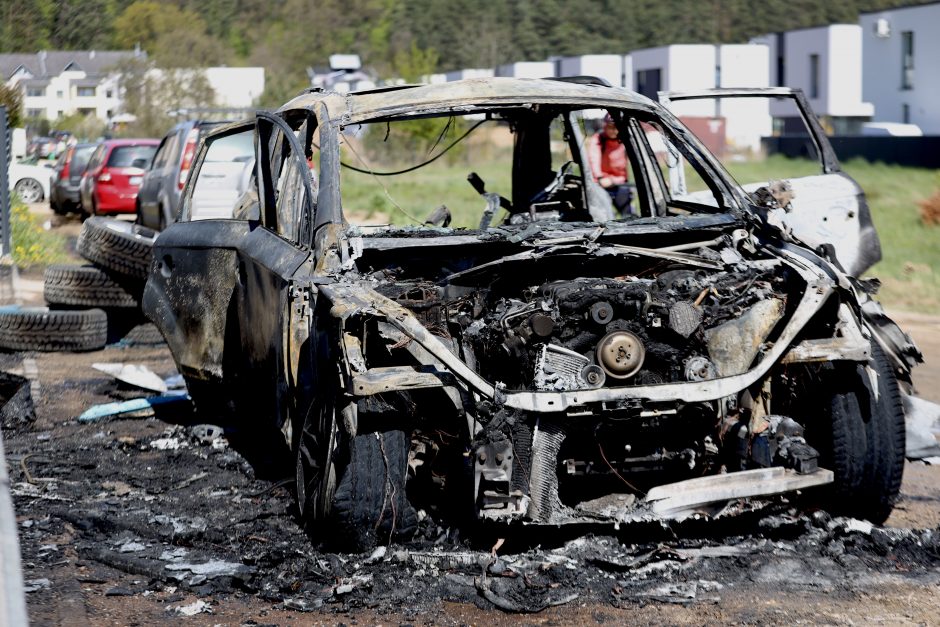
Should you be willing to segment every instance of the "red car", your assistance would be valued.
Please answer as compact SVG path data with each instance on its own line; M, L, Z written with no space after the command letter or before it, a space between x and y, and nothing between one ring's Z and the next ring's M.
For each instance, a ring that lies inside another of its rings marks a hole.
M143 174L148 169L159 144L159 139L116 139L103 141L91 156L80 184L81 202L84 211L92 215L127 213L134 213L136 209L136 201Z

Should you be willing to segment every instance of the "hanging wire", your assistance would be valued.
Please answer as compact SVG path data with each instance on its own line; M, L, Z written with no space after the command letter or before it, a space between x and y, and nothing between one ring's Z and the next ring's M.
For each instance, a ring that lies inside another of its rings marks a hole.
M383 190L390 203L396 208L407 218L417 224L424 224L424 221L414 216L401 207L393 198L384 184L372 170L365 160L356 150L351 142L347 139L343 133L340 134L347 146L356 158L364 165L366 169L351 168L355 171L371 175L375 181Z
M378 172L368 169L361 169L341 161L341 166L347 169L364 174L369 174L376 177L385 176L393 176L408 173L417 170L430 164L437 160L453 148L462 141L481 125L490 120L484 119L474 125L458 138L434 156L423 162L405 169L396 171ZM445 126L444 131L438 139L438 144L449 127Z

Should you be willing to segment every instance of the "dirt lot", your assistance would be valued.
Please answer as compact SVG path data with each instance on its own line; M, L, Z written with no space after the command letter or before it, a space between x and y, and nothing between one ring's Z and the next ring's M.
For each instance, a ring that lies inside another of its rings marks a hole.
M38 419L3 433L18 518L31 621L40 625L123 625L180 622L193 625L432 624L528 623L533 624L709 623L934 624L940 614L940 467L908 462L901 501L884 529L797 508L782 500L732 519L664 526L511 532L494 562L488 551L498 538L486 531L471 545L455 531L425 522L417 540L407 546L392 545L370 556L320 553L298 529L289 490L292 461L273 436L267 446L237 429L213 439L196 426L204 420L182 403L156 415L80 425L74 418L91 405L139 396L140 392L90 368L94 362L142 363L163 377L175 374L168 350L144 326L101 351L83 354L0 354L0 369L29 375ZM898 315L929 359L916 373L922 396L940 402L940 317ZM41 295L36 276L25 276L26 294Z

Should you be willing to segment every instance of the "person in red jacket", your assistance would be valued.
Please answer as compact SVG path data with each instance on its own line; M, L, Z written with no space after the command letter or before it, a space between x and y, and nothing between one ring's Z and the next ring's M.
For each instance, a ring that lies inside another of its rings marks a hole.
M624 144L620 141L618 128L609 114L604 118L604 126L600 131L589 138L588 145L588 155L595 181L603 187L610 195L617 211L623 216L633 213L631 205L633 195L631 186L628 182L628 162Z

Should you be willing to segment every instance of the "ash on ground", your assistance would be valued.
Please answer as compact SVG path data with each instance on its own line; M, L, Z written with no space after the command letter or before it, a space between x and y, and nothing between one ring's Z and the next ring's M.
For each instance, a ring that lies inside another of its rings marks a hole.
M731 603L741 590L810 591L848 600L884 585L937 586L940 581L940 529L881 528L853 519L831 518L823 511L802 511L784 500L717 521L693 520L671 525L547 529L483 527L469 540L426 519L413 542L379 547L372 555L332 554L313 545L298 526L292 495L290 454L286 450L259 455L250 443L206 427L189 411L179 409L157 416L80 425L72 417L79 405L129 397L135 393L99 374L55 384L39 381L36 423L19 425L4 436L17 515L31 620L40 625L60 622L66 607L93 622L131 600L167 617L210 614L222 604L241 599L262 616L270 612L335 614L365 611L406 621L446 621L449 602L510 613L532 613L563 605L595 608L639 608L656 604L696 606ZM173 366L166 356L155 355L150 366L163 375ZM38 355L38 371L53 370L50 358ZM94 357L70 356L75 362Z

